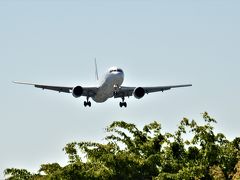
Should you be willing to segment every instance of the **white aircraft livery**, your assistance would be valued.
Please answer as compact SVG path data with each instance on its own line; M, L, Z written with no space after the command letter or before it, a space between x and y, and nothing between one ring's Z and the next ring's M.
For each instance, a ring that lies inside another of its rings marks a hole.
M192 86L191 84L178 85L168 86L143 87L132 87L122 86L122 84L124 80L124 73L122 69L117 67L111 67L107 72L103 79L101 80L98 86L94 87L74 86L76 87L57 86L38 84L22 82L15 81L13 82L19 84L32 85L38 88L50 90L51 90L59 92L70 93L76 98L78 98L82 96L86 97L86 101L84 101L84 106L86 107L87 106L91 107L91 103L88 98L93 98L91 99L98 103L102 103L104 102L110 98L114 97L115 98L120 98L123 100L119 103L120 107L127 107L127 103L125 101L125 97L128 97L133 96L138 99L139 99L143 98L145 94L162 91L169 90L173 88L185 87ZM96 62L95 60L96 79L98 80L98 75Z

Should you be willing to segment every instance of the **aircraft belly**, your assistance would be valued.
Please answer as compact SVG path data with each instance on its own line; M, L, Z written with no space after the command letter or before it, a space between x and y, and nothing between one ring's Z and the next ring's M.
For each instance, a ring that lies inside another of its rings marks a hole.
M109 97L102 95L100 96L96 96L92 98L95 102L100 103L105 102Z
M123 80L120 78L107 78L105 82L100 86L95 96L91 98L96 102L100 102L98 103L104 102L109 98L113 97L114 87L114 85L119 84L117 85L121 85Z
M92 98L95 102L100 102L98 103L104 102L109 98L113 97L113 91L111 86L108 86L100 88L96 95Z

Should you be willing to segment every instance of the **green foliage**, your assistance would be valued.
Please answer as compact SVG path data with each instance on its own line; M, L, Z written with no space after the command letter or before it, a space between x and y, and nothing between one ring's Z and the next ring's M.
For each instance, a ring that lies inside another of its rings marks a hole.
M207 112L202 114L205 124L199 125L196 121L185 118L181 121L175 133L162 133L160 123L154 122L144 126L143 129L139 129L133 124L122 121L116 121L106 128L108 134L105 138L106 142L104 144L92 142L75 142L67 144L63 149L69 159L69 164L63 167L56 163L50 164L45 164L41 165L38 174L32 174L26 170L18 169L6 169L4 173L7 179L19 179L44 180L48 179L57 180L88 179L145 179L157 179L155 180L167 179L240 179L240 138L238 137L231 141L227 140L224 134L214 132L213 123L216 123L216 120L210 117ZM81 159L81 157L85 156L86 161ZM188 139L184 138L187 134Z
M9 169L6 169L4 172L5 175L10 175L12 176L7 179L11 180L23 180L21 179L27 180L31 179L32 176L31 173L24 169L20 169L13 168Z

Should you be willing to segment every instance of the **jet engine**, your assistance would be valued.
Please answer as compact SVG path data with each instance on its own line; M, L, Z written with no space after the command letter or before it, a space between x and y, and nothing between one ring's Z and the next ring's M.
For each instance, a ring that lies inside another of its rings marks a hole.
M138 99L142 98L145 94L145 90L141 87L138 87L134 89L133 93L134 97Z
M76 98L80 97L83 93L83 88L81 86L77 86L75 87L74 87L72 91L72 95Z

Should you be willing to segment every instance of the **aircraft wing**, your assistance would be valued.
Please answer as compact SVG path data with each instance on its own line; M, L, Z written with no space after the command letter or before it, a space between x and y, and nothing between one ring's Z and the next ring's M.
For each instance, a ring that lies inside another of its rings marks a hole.
M151 93L156 92L169 90L173 88L188 87L193 85L191 84L186 84L182 85L178 85L168 86L163 86L147 87L140 87L143 88L146 94L147 94ZM134 91L137 87L130 87L122 86L119 90L114 97L117 98L127 97L132 96Z
M13 83L27 85L31 85L37 88L40 88L44 90L46 89L49 90L58 91L56 92L72 93L72 91L74 87L59 86L55 86L49 85L38 84L23 82L13 81ZM97 87L81 87L83 88L83 92L82 96L88 96L90 97L95 95L97 90Z

